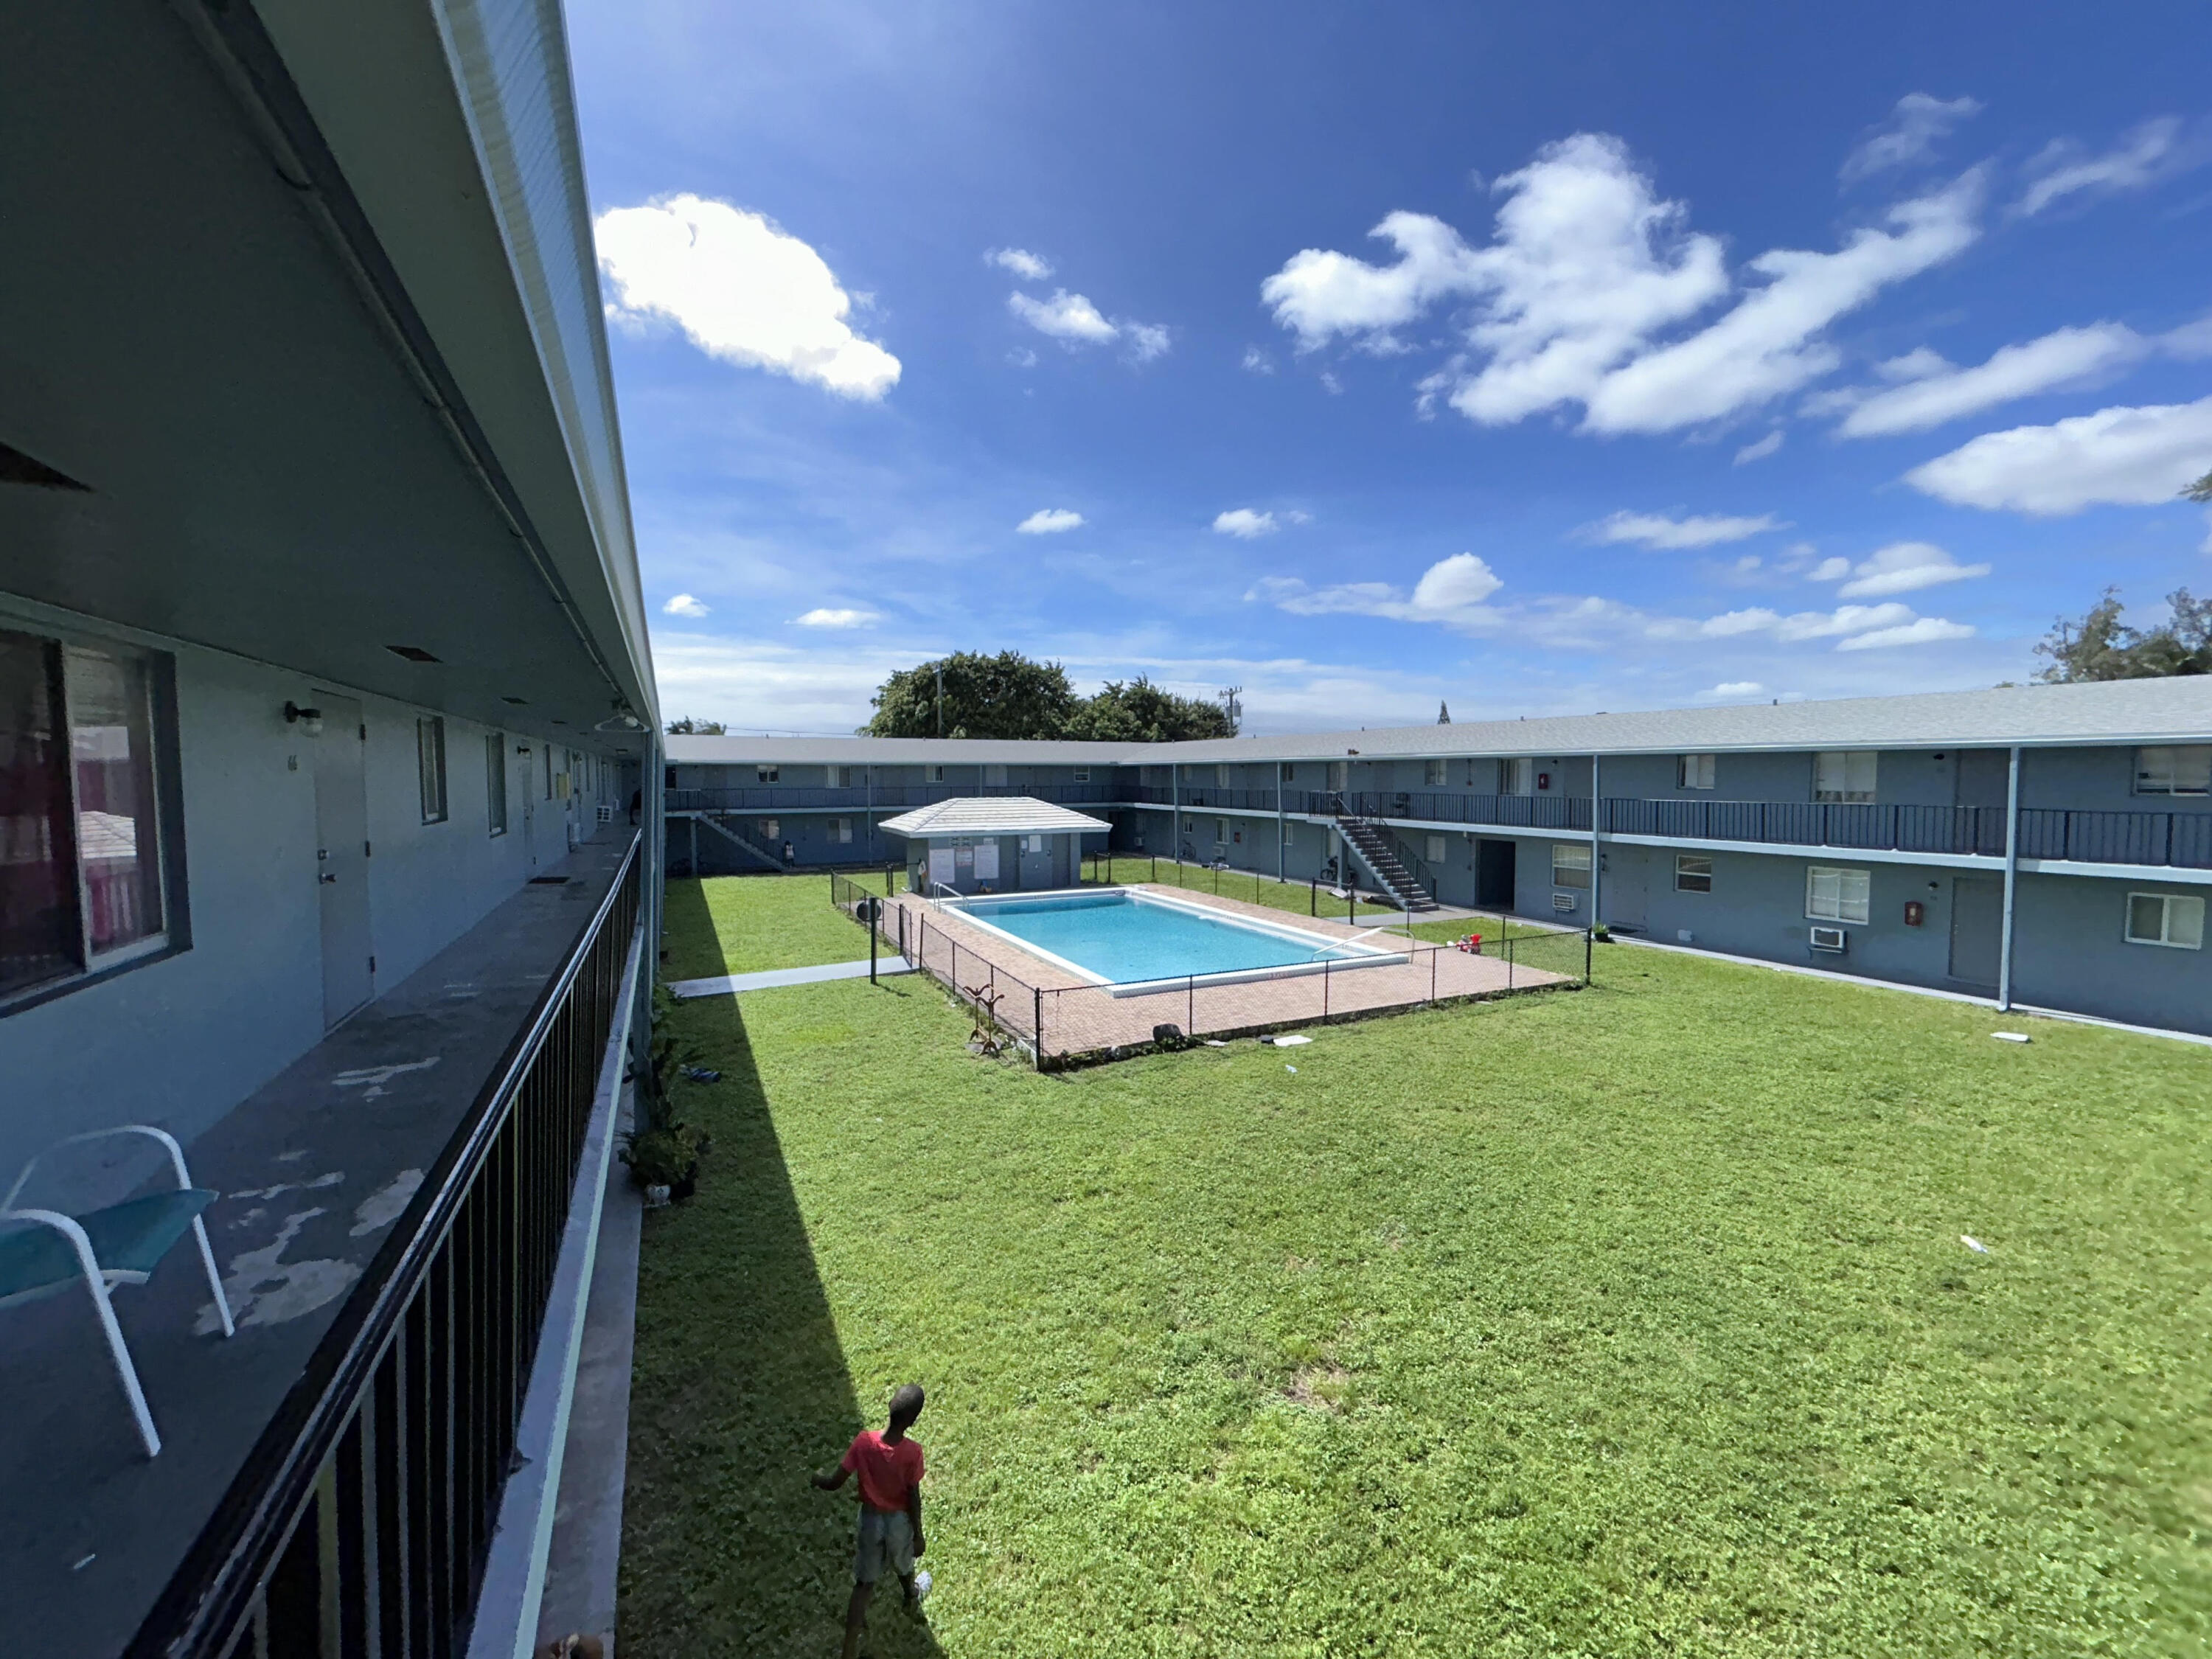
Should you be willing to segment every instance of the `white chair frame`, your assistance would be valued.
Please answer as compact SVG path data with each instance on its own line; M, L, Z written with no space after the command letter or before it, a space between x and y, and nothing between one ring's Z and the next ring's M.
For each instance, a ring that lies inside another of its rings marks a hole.
M87 1234L77 1220L58 1212L40 1208L17 1208L15 1202L41 1158L61 1148L120 1135L144 1135L165 1149L180 1191L192 1187L179 1142L166 1132L149 1126L130 1125L70 1135L27 1162L0 1204L0 1221L16 1221L46 1226L60 1234L76 1255L105 1340L148 1458L158 1455L161 1443L111 1302L114 1285L144 1284L149 1273L100 1266ZM234 1335L235 1327L202 1216L194 1216L191 1225L225 1338ZM21 1299L44 1295L52 1287L40 1287L26 1293Z

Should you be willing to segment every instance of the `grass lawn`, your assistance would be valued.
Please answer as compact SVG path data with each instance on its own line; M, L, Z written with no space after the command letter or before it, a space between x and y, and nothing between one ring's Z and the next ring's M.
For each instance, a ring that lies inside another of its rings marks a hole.
M648 1216L641 1284L620 1639L637 1653L834 1653L849 1574L851 1504L806 1486L902 1380L927 1386L929 1625L878 1604L866 1652L890 1655L2203 1654L2212 1639L2212 1167L2206 1049L2014 1016L2032 1045L1996 1043L1986 1010L1616 946L1591 990L1331 1027L1290 1054L1249 1042L1044 1077L965 1053L967 1019L923 980L832 983L684 1005L676 1018L725 1077L689 1096L716 1144L698 1199ZM671 884L671 937L701 907L760 964L817 939L817 961L848 959L860 931L829 910L825 880Z

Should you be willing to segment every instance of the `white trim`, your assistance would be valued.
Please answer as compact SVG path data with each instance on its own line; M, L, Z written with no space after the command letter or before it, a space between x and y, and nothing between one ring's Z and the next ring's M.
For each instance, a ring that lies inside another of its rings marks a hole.
M515 1439L514 1471L502 1491L495 1528L488 1549L466 1659L532 1659L538 1649L538 1627L578 1364L607 1187L614 1174L613 1146L643 950L646 917L641 914L634 931L606 1047L547 1307Z

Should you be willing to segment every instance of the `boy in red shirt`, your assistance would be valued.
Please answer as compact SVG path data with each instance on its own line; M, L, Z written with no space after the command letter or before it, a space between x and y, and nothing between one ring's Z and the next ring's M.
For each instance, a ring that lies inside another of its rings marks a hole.
M855 1584L848 1606L843 1659L856 1659L868 1601L886 1561L902 1585L906 1607L915 1607L927 1583L925 1576L918 1590L914 1562L925 1553L920 1484L925 1472L922 1449L908 1433L926 1403L921 1386L908 1382L892 1395L887 1427L880 1433L865 1429L854 1437L836 1473L812 1475L812 1484L826 1492L841 1488L848 1476L857 1476L860 1499L854 1571Z

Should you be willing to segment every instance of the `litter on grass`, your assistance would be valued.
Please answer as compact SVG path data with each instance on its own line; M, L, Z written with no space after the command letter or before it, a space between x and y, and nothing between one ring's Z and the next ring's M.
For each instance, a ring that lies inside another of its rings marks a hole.
M1297 1069L1294 1065L1291 1065L1286 1063L1285 1067L1286 1072L1295 1075Z
M1960 1241L1968 1249L1978 1254L1989 1254L1988 1246L1971 1236L1961 1235Z
M1996 1040L2019 1043L2028 1043L2031 1040L2027 1034L2006 1031L1997 1031L1990 1034Z
M1215 1039L1208 1039L1205 1041L1204 1046L1225 1048L1230 1046L1225 1041Z
M695 1066L689 1066L684 1068L684 1076L690 1080L704 1084L719 1083L721 1075L719 1071Z
M1263 1040L1271 1042L1276 1047L1293 1047L1309 1044L1313 1041L1310 1036L1301 1034L1290 1034Z

